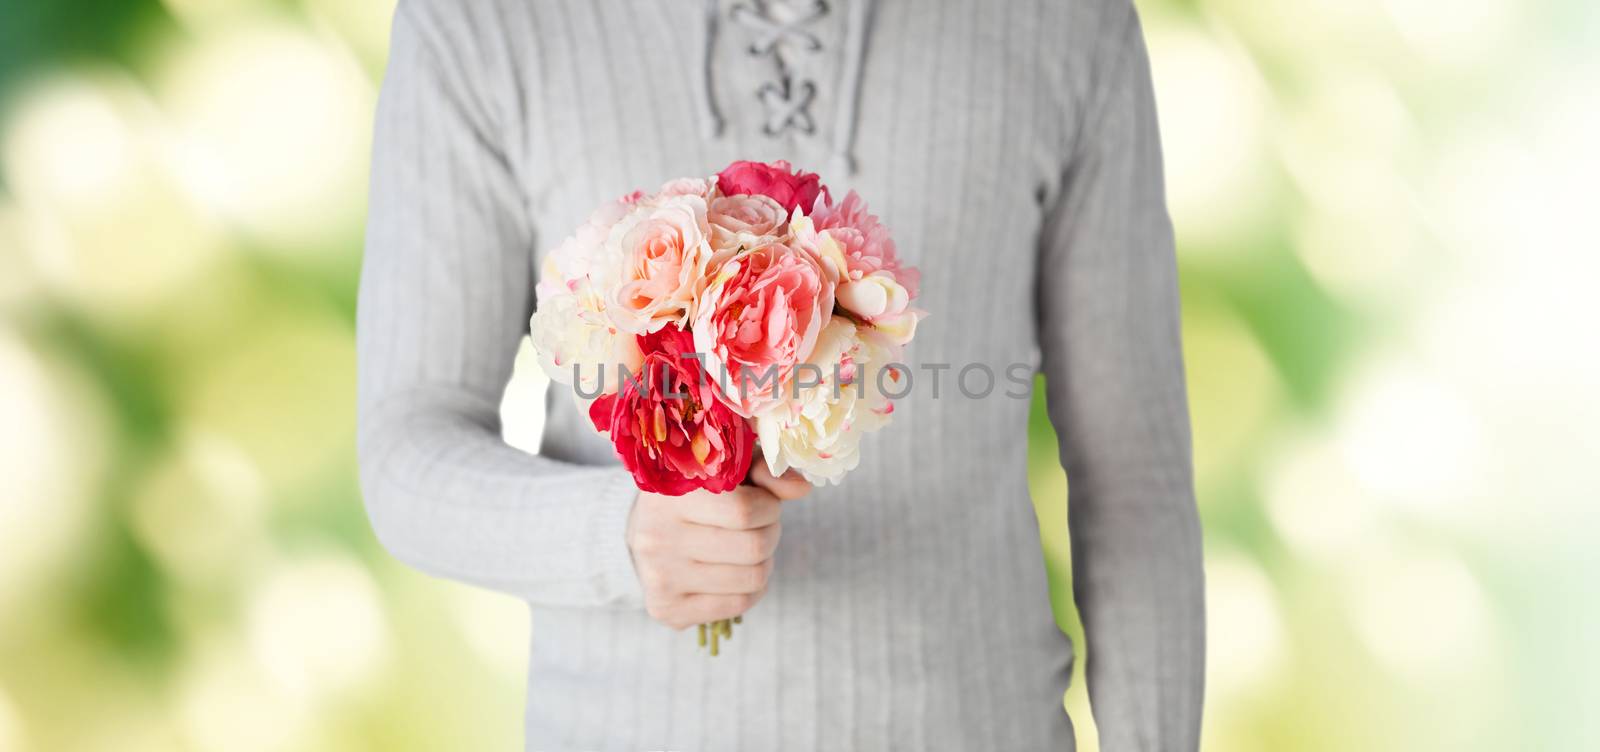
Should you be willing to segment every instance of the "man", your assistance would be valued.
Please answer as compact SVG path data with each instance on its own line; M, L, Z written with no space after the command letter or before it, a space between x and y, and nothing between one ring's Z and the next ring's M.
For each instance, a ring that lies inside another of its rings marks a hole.
M421 570L515 594L533 606L526 736L528 749L901 749L1020 750L1072 748L1071 726L1061 706L1073 652L1053 621L1026 480L1027 399L966 398L950 382L963 363L1039 367L1068 473L1075 593L1089 643L1088 684L1104 750L1194 750L1198 743L1204 652L1200 540L1194 505L1173 254L1146 53L1129 0L681 2L662 0L401 0L377 122L369 232L359 311L360 453L374 531L395 555ZM706 175L735 159L788 160L869 197L922 279L920 305L930 312L909 352L920 380L842 486L817 489L760 470L737 493L666 498L640 493L567 394L552 395L541 454L529 456L502 443L496 409L531 310L537 261L602 200L679 175ZM748 617L715 660L673 628L744 614ZM936 363L955 364L935 394Z

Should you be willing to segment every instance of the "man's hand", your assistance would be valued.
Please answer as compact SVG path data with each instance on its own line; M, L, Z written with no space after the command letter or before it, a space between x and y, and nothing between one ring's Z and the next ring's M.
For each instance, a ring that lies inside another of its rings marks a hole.
M802 498L812 486L793 471L774 478L759 457L752 465L751 479L756 485L743 485L723 495L698 490L676 498L642 491L629 516L626 537L643 590L649 616L677 630L736 616L750 609L764 595L781 532L780 515L781 502Z

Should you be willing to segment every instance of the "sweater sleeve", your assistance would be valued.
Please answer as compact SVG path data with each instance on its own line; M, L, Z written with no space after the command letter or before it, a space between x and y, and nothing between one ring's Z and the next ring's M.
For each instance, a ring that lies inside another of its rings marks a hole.
M444 44L427 23L412 20L403 1L393 27L390 58L376 116L368 224L358 306L358 452L364 496L374 532L393 556L424 572L499 590L541 605L635 607L643 602L623 533L637 490L622 468L578 465L523 453L502 441L497 409L533 304L533 240L521 191L507 159L491 98L480 93L484 79L462 63L478 53Z
M1165 205L1161 155L1148 58L1135 12L1119 9L1098 42L1096 68L1060 194L1050 208L1041 239L1038 295L1041 351L1050 419L1060 438L1060 458L1070 482L1069 523L1075 600L1085 628L1088 690L1103 750L1197 750L1204 677L1204 595L1200 531L1193 489L1190 437L1181 346L1173 235Z

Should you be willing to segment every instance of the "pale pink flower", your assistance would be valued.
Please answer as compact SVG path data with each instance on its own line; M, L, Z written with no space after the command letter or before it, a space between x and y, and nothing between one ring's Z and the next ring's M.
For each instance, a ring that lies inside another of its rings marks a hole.
M865 202L852 190L837 204L818 206L810 219L815 233L820 236L812 245L832 255L832 250L825 241L831 240L843 261L837 294L840 307L877 329L897 344L907 344L914 335L917 322L924 314L910 306L918 291L920 273L916 268L900 264L892 238L876 216L869 213Z
M704 288L711 253L706 201L698 195L688 194L640 203L611 229L596 265L598 287L607 292L607 313L621 330L635 334L653 332L670 323L687 325L700 289Z
M895 244L888 231L868 209L865 203L856 192L850 191L842 201L836 204L818 206L811 216L816 231L826 233L840 244L848 265L847 278L854 280L879 271L886 271L906 290L908 298L916 298L920 274L914 267L902 266L897 256Z
M732 196L720 195L710 200L708 217L713 233L715 246L719 249L742 247L751 248L777 241L787 228L789 217L788 211L775 200L767 196L749 194Z
M715 179L684 177L665 182L652 198L657 201L663 201L676 196L693 195L709 200L716 184Z
M627 196L598 208L581 227L545 257L536 289L536 309L530 321L530 335L542 369L554 382L576 386L585 394L614 392L617 387L615 374L619 365L636 370L640 357L634 335L619 331L607 312L607 297L600 281L605 266L596 267L604 244L615 223L629 212L639 196Z
M539 295L556 294L562 290L570 292L576 289L581 281L586 283L600 255L602 247L615 225L631 211L644 194L636 191L600 206L568 237L546 257L536 289Z

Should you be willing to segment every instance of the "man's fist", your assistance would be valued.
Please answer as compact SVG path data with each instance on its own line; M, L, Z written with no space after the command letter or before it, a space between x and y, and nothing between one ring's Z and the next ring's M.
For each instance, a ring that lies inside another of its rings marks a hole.
M626 535L650 616L676 630L737 616L750 609L764 595L781 533L780 512L781 502L800 498L811 490L811 485L792 472L774 478L759 458L752 465L751 479L756 485L743 485L720 495L698 490L676 498L642 491L630 514Z

